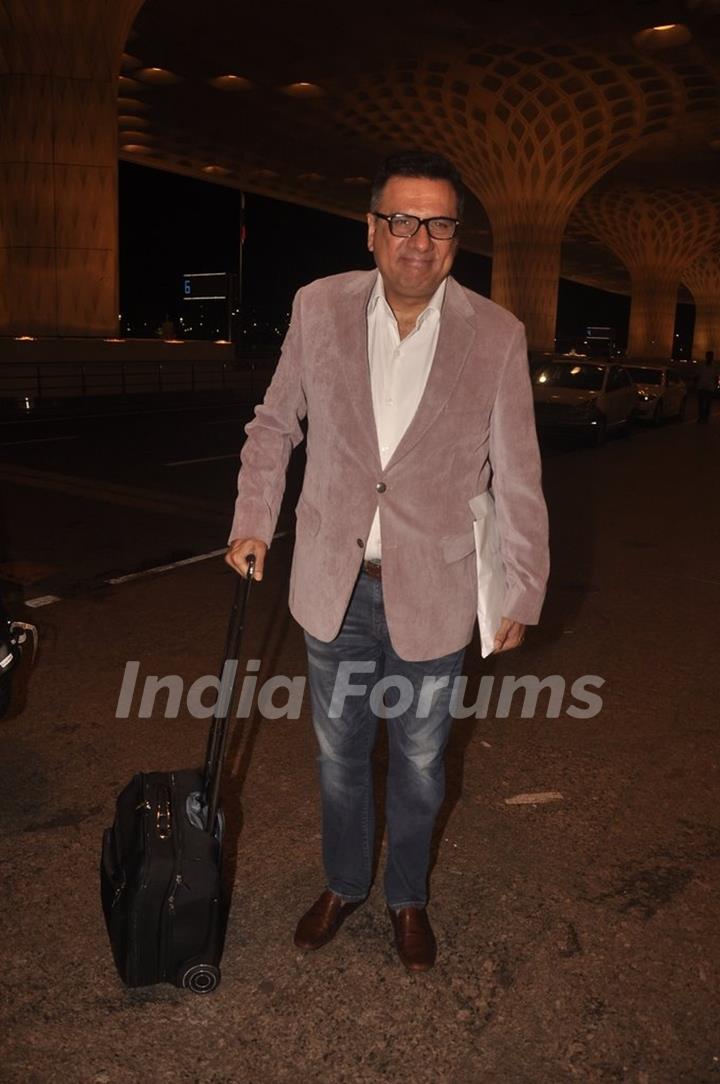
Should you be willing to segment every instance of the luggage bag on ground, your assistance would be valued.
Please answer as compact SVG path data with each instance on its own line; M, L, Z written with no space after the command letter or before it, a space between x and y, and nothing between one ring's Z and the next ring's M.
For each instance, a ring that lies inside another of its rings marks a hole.
M199 993L214 991L220 980L220 966L227 915L222 883L223 815L219 805L220 781L228 735L228 719L238 668L236 664L231 680L221 691L209 735L204 772L197 769L136 774L118 797L114 824L104 832L101 861L101 899L114 958L121 980L132 987L165 982ZM237 660L253 569L252 563L246 580L238 580L226 641L225 661ZM227 672L224 661L220 681Z

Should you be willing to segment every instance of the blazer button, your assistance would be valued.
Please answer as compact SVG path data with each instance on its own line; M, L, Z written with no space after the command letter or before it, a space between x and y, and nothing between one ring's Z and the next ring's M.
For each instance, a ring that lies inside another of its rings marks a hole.
M357 541L357 545L362 548L364 547L364 541L360 538L359 538L355 541Z
M376 491L379 493L384 493L386 490L386 485L384 482L380 482L376 484Z

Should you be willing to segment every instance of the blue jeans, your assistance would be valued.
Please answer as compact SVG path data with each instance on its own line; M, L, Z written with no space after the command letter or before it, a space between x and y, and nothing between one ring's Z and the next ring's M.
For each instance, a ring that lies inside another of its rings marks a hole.
M386 805L388 853L385 875L385 896L390 907L425 906L432 831L445 793L444 752L452 721L449 712L453 681L462 668L464 649L432 661L412 662L399 658L391 645L383 607L382 582L361 571L338 637L327 644L306 633L313 721L318 743L323 827L323 856L328 888L349 901L365 899L371 884L374 834L374 808L372 786L371 755L375 742L378 715L387 718L389 753Z

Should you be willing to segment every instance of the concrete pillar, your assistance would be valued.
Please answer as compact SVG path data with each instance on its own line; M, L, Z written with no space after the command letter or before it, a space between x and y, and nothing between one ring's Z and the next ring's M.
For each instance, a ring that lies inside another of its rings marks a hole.
M618 184L600 186L588 193L578 205L573 215L573 228L586 231L609 247L629 270L632 282L632 296L627 357L657 360L671 358L678 289L685 266L713 243L719 223L717 208L711 195L700 189L644 187Z
M611 168L677 121L689 98L681 73L646 57L641 65L632 54L604 56L574 42L516 45L487 39L460 57L438 50L437 55L410 56L362 77L339 104L339 122L360 134L364 142L388 149L416 146L439 151L455 162L469 188L487 210L493 233L493 298L525 321L530 349L553 350L563 230L577 200Z
M563 225L545 223L537 217L524 221L520 213L515 219L506 212L491 216L493 228L492 299L512 312L520 315L525 324L528 343L531 349L552 350L554 346Z
M720 357L720 250L714 249L695 260L683 271L682 280L692 293L695 303L695 324L691 357L702 360L707 350L714 350L716 357Z
M679 281L679 273L675 268L667 272L655 265L635 267L631 269L631 304L627 353L628 357L668 360L672 354Z
M0 36L4 43L0 66L0 93L4 104L0 151L0 334L61 335L115 335L118 321L117 220L117 77L127 32L142 0L116 0L111 6L101 0L54 0L30 5L21 0L7 0L0 13Z

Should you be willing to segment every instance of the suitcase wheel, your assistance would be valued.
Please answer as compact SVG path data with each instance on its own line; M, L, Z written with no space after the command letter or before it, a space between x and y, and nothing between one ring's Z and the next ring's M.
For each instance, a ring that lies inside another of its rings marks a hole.
M205 994L214 991L219 984L221 975L219 968L209 964L196 964L189 968L182 976L181 984L183 988L188 989L197 994Z

